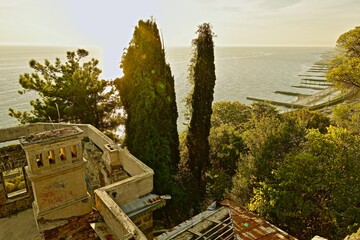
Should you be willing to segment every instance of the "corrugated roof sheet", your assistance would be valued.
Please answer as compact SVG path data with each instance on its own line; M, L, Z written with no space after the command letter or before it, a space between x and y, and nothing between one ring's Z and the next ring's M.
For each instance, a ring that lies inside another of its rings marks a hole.
M121 208L130 218L139 214L144 213L150 210L154 211L154 210L163 206L166 204L166 199L170 198L168 197L170 196L161 196L154 194L149 194L131 201L120 206Z
M184 222L162 234L155 239L159 240L174 239L184 239L188 240L193 239L193 240L202 239L234 239L234 233L228 209L225 207L218 207L216 208L209 208L205 211Z

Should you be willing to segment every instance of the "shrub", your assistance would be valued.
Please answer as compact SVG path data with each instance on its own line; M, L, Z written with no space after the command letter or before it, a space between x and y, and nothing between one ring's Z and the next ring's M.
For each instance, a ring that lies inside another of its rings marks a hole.
M15 191L15 184L11 183L6 181L5 184L6 191L7 193L11 193L11 192Z

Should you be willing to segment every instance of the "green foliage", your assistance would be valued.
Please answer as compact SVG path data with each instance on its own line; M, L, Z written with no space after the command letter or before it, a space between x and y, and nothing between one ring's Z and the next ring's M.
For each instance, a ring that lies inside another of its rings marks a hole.
M317 130L310 130L307 136L307 140L300 153L287 154L285 162L274 171L275 182L261 182L260 187L255 190L255 195L252 201L251 208L258 211L261 215L265 216L276 224L302 239L311 239L315 234L332 239L342 239L348 234L357 229L360 218L360 184L358 171L360 164L358 160L360 156L360 138L341 128L330 127L327 134L322 134Z
M359 121L360 117L360 106L358 102L358 98L360 91L360 27L358 26L353 29L341 35L337 40L338 54L332 61L330 65L330 69L326 75L329 80L335 83L336 86L345 92L350 93L349 95L355 99L355 103L346 105L340 105L335 108L333 112L335 122L340 126L348 128L352 133L359 133L360 131Z
M221 124L220 126L212 127L209 135L210 155L209 154L210 162L206 172L206 204L208 205L215 200L221 200L226 192L231 189L232 183L232 177L234 176L240 154L245 152L246 148L245 144L242 138L240 130L237 130L234 126L226 124ZM234 124L239 126L241 124Z
M122 78L116 80L116 86L119 91L123 105L127 115L125 123L125 144L131 153L153 169L155 173L154 182L154 186L156 191L161 194L172 194L175 189L172 177L177 171L177 166L179 162L179 141L176 122L178 116L175 96L174 83L174 79L171 73L170 67L165 61L165 52L161 42L160 35L156 24L154 20L140 20L134 31L133 37L122 57L121 65L124 75Z
M213 201L223 198L227 192L231 190L233 176L237 167L240 154L245 153L247 149L242 137L244 126L248 121L251 115L251 107L242 104L238 102L217 102L213 104L212 110L210 135L208 136L209 146L209 161L204 172L203 180L205 183L205 192L200 205L207 206ZM194 187L194 178L191 170L189 166L189 152L186 143L187 134L186 130L180 137L180 148L181 162L179 166L178 181L182 183L183 189L187 192ZM187 197L184 205L193 207L194 199Z
M326 76L328 80L332 82L338 87L343 90L349 91L355 94L355 97L359 93L360 89L360 27L355 27L355 28L343 34L338 38L337 43L338 50L337 54L331 62L329 70Z
M21 180L15 180L15 179L12 181L5 181L5 185L6 191L8 194L12 192L26 188L26 185L24 180L20 181Z
M22 181L18 183L17 188L18 190L23 189L26 187L25 181Z
M252 105L249 119L244 124L241 135L246 147L245 151L240 153L236 173L233 178L233 185L229 195L235 200L266 218L276 225L302 239L309 239L315 235L319 235L333 239L340 239L358 227L360 215L359 199L360 189L359 177L357 173L360 165L359 159L360 137L342 128L329 127L330 122L329 118L316 111L301 110L280 115L269 106L261 104ZM338 109L338 118L343 120L342 124L355 127L357 114L354 110L349 114L351 107ZM348 115L348 120L342 117Z
M206 172L206 197L204 203L202 204L208 206L215 200L220 200L225 197L224 196L225 192L231 188L232 184L231 180L232 176L225 172L225 170L221 168L215 169L217 168L212 168Z
M189 71L189 80L193 85L193 91L188 99L188 105L191 115L191 117L186 140L186 144L188 151L188 158L187 163L192 174L193 186L189 186L189 192L193 197L195 205L199 204L203 199L205 194L205 181L204 183L205 170L209 163L209 144L208 137L210 132L211 122L212 106L215 83L216 78L215 73L213 32L209 23L205 23L200 25L197 31L198 36L193 41L193 55ZM198 209L195 210L199 210L198 206L194 207Z
M34 71L34 73L26 73L21 75L19 81L24 90L18 92L21 94L31 91L37 92L40 98L31 101L30 103L33 108L30 112L15 111L14 109L9 108L9 115L18 119L22 124L32 122L38 122L61 121L66 122L91 124L100 129L114 129L119 123L118 115L115 111L119 106L119 98L114 94L114 90L111 86L112 81L99 80L99 76L101 71L97 66L99 60L92 59L86 63L82 60L89 55L85 49L78 49L77 52L67 52L67 62L63 63L58 57L53 65L47 60L42 64L34 60L30 60L30 66Z
M256 171L258 173L255 162L259 162L257 155L261 155L261 148L269 135L273 135L276 131L277 127L281 123L280 116L273 107L263 103L254 103L251 108L249 121L244 124L245 131L241 134L247 150L248 151L240 155L235 176L233 178L233 186L230 194L232 198L244 206L248 204L253 195L253 189L257 181Z
M24 180L24 175L21 168L17 168L9 171L4 174L4 180L6 191L8 194L12 192L26 188L25 179Z
M350 132L359 134L360 132L360 103L355 103L357 104L339 105L333 110L333 118L336 124L341 127L348 129Z
M317 111L311 111L307 109L300 109L300 110L289 112L284 114L283 116L288 119L291 120L291 119L296 122L301 126L305 127L307 129L318 129L322 133L326 133L327 129L328 126L329 128L330 122L330 118L321 113Z
M232 102L228 102L222 101L223 102L218 102L214 103L212 108L211 123L211 127L215 128L220 126L224 124L231 125L237 128L237 129L241 128L243 124L247 121L250 116L250 107L240 103L236 101Z
M251 113L251 117L245 125L246 130L242 133L242 137L245 143L246 151L241 154L237 166L236 174L233 178L233 186L229 195L241 204L247 206L254 195L254 191L259 187L262 182L274 182L273 171L279 167L283 163L286 156L289 152L297 151L305 139L306 130L304 125L297 122L298 117L289 118L281 116L276 110L266 104L261 103L252 105Z
M347 90L356 93L360 91L360 57L354 57L350 58L343 55L341 55L332 60L330 67L330 71L326 75L328 79L334 83L339 89Z
M209 137L210 151L210 157L211 167L215 169L222 169L230 176L234 175L236 167L236 163L242 151L243 153L246 147L241 136L240 131L236 130L235 127L223 124L222 126L211 128Z
M344 33L338 38L337 43L337 47L345 51L346 55L350 57L360 57L360 26L356 26L355 28L349 31Z
M243 137L245 141L246 145L249 150L251 154L255 154L256 150L263 144L267 136L275 133L282 120L281 120L280 116L276 110L272 111L273 107L266 104L261 103L252 105L251 113L251 117L248 122L245 123L245 130L243 134Z
M11 192L15 191L16 187L14 183L8 182L5 181L5 185L6 191L7 193L11 193Z
M251 105L251 115L250 113L251 118L255 119L257 118L270 117L279 118L280 116L280 115L274 106L267 103L261 102L256 102Z
M178 172L176 175L176 181L178 184L179 192L184 194L182 195L180 204L177 205L176 208L179 211L178 214L181 220L180 222L193 216L194 214L194 200L192 195L188 193L190 188L192 187L193 181L193 176L188 164L189 154L188 149L186 146L187 131L183 131L179 136L180 162L178 166Z

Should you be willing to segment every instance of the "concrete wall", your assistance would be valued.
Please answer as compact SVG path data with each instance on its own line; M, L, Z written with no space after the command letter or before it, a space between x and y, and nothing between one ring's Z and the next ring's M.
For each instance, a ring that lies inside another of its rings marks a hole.
M131 155L125 152L122 153L124 164L125 162L124 169L130 173L139 173L126 179L101 188L95 191L95 197L96 207L108 225L117 236L121 239L147 239L146 237L121 209L119 205L128 201L149 193L153 190L153 171Z
M21 211L28 209L32 207L32 203L34 199L31 192L29 192L25 195L19 196L15 198L11 199L7 199L5 193L6 195L5 190L3 190L0 186L0 218L8 217Z
M105 191L99 189L95 191L96 209L98 210L108 226L109 226L116 236L120 239L147 239L136 226L132 222L128 217L122 210L112 199Z
M138 217L132 218L132 220L134 223L141 231L146 237L146 239L151 240L153 239L153 213L151 212L146 214L145 214Z
M101 189L107 192L118 205L121 205L133 199L140 197L149 193L153 190L153 175L150 173L142 173L144 174L137 175L119 182L106 186Z
M100 180L100 172L103 167L102 161L102 157L103 153L97 149L95 145L90 141L88 142L84 142L83 145L83 155L86 160L86 171L85 173L88 178L88 180L90 184L91 190L87 189L93 196L93 191L101 187L105 186L105 182Z
M48 209L52 209L73 199L82 198L87 196L87 191L86 186L84 182L84 163L79 162L75 164L72 168L60 169L55 169L46 173L46 175L42 174L41 176L33 175L28 173L33 186L34 194L37 206L41 211L47 211Z
M9 146L0 148L0 171L2 172L13 169L23 167L26 165L26 158L25 153L21 147L20 145L13 145Z
M0 179L0 218L7 217L20 211L22 211L31 207L34 200L31 183L25 173L24 178L27 184L27 192L8 199L2 177ZM20 145L11 146L0 148L0 171L2 172L10 170L17 168L23 168L26 164L26 159L25 154Z

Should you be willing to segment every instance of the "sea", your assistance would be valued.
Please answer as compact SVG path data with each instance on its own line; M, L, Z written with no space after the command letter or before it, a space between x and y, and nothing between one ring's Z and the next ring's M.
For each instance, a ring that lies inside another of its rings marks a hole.
M214 101L237 101L248 105L252 103L247 97L252 97L277 101L290 102L296 100L295 97L273 93L277 90L313 94L318 90L302 89L296 89L290 86L300 84L301 78L300 74L304 74L316 61L320 60L323 53L333 49L328 47L215 47L216 82L214 96ZM9 107L17 110L26 111L31 109L29 102L37 97L37 93L31 92L21 95L17 92L22 89L19 83L19 75L33 72L29 65L29 60L34 59L42 63L47 59L52 63L58 57L64 61L67 51L75 51L76 48L63 47L17 46L12 46L0 46L0 128L15 126L19 124L17 120L9 116ZM191 49L187 47L173 47L166 49L166 59L170 66L175 79L175 86L179 117L178 123L180 131L184 129L185 120L184 115L185 111L184 100L191 87L187 80L189 64L191 57ZM102 52L96 49L90 52L90 56L99 59L101 67L104 61ZM106 68L108 72L104 72L103 76L121 77L115 75L119 70ZM122 53L119 53L119 63Z

